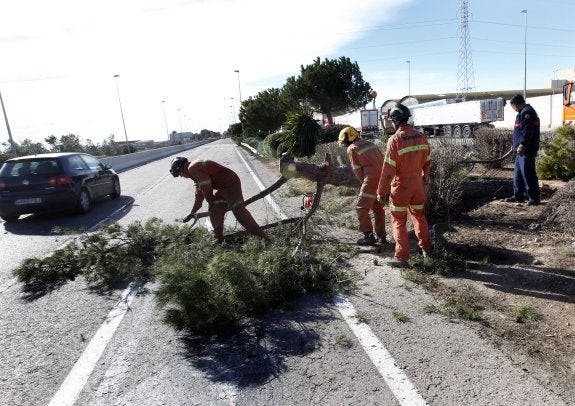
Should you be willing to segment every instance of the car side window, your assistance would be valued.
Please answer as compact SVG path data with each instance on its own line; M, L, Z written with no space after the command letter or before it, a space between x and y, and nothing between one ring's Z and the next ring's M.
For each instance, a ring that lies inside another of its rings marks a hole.
M98 171L103 169L103 165L96 159L90 156L86 155L82 155L81 157L85 162L88 166L90 170L93 170Z
M79 157L81 156L73 155L68 157L68 165L70 169L74 172L78 172L82 171L87 170L89 169L88 165Z

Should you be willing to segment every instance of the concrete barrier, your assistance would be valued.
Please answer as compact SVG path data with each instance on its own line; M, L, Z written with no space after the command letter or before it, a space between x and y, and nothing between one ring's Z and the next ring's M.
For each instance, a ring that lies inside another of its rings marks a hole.
M195 148L210 142L213 140L206 140L197 142L160 148L132 153L123 155L108 157L99 157L101 162L111 165L116 172L120 172L137 167L162 158L176 154L180 152Z

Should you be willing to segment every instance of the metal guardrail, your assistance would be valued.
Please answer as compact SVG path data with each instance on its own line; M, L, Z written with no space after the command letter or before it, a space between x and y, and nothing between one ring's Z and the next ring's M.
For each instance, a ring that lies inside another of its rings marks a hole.
M116 156L98 158L104 163L106 163L112 166L116 172L120 172L137 167L162 158L203 145L212 141L213 140L207 140L187 144L177 145L132 153Z
M445 142L450 143L457 145L468 145L472 146L475 142L475 138L463 138L445 137L442 136L438 137L428 137L428 141L429 141L431 145L437 144L441 142Z

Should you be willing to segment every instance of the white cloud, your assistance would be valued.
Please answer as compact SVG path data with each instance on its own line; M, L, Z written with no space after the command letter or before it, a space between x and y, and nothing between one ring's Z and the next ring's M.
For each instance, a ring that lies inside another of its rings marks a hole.
M113 132L119 141L124 137L113 74L119 74L118 84L129 139L165 139L165 127L161 101L166 100L165 109L170 130L190 129L209 128L215 130L226 129L231 121L231 106L239 108L238 77L234 70L239 69L243 100L266 88L282 86L288 76L297 75L301 64L310 64L317 56L326 57L365 35L364 30L393 18L394 10L409 1L395 0L334 1L322 0L294 0L286 2L263 0L136 0L84 2L69 0L20 0L0 4L0 54L5 62L0 69L0 86L14 138L17 142L26 138L41 141L50 134L58 136L72 132L97 143ZM0 140L7 140L6 133L1 125Z

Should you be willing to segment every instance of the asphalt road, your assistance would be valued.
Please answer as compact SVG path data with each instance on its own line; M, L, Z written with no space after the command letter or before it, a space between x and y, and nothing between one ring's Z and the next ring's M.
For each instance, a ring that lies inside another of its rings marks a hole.
M191 181L182 178L174 179L168 172L170 157L120 174L123 194L119 200L103 200L87 215L28 216L12 226L4 224L0 238L2 265L0 273L0 348L2 355L0 366L0 405L76 404L81 405L398 405L564 405L560 397L477 335L472 326L437 314L425 314L421 308L435 301L430 295L401 277L398 270L375 265L368 253L354 257L354 264L365 276L354 295L329 302L313 295L305 297L291 311L274 311L231 335L207 339L180 335L161 322L162 313L155 307L153 294L129 295L130 312L121 301L122 291L107 297L91 290L79 279L50 294L30 300L9 272L25 257L46 255L73 237L52 235L52 226L90 230L109 217L124 224L155 217L174 222L188 213L192 205L194 188ZM220 140L185 153L189 159L210 158L230 166L241 175L245 198L259 192L258 180L267 187L279 176L243 152L228 140ZM295 216L302 198L283 198L281 191L273 195L281 208L281 214L270 201L258 201L248 207L259 222L272 222L282 215ZM400 309L410 320L406 323L397 323L391 314ZM227 216L227 226L236 226L233 216Z

